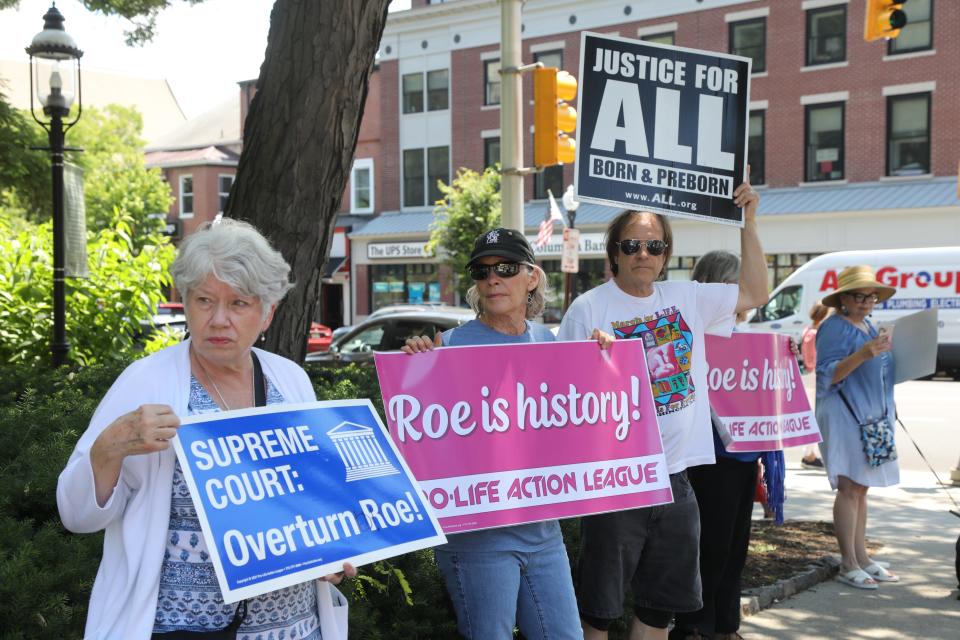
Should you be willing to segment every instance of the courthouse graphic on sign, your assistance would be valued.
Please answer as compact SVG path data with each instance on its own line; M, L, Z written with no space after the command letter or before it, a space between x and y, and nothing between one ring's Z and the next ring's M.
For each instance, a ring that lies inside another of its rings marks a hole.
M327 432L328 437L332 440L346 469L346 481L350 482L363 479L393 475L401 473L390 461L377 441L373 431L370 427L350 422L343 422Z

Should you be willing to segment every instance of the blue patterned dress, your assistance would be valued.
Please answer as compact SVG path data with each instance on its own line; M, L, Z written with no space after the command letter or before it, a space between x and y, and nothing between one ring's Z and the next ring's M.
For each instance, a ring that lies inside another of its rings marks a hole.
M899 466L897 460L890 460L877 467L869 466L862 442L859 421L877 420L885 417L891 425L895 424L894 381L895 362L891 352L883 353L864 362L838 384L831 383L838 364L878 335L870 320L865 320L866 333L839 315L833 315L821 324L816 337L817 369L816 419L823 439L820 445L821 454L831 486L836 490L839 476L844 476L863 486L872 487L885 487L899 483ZM853 416L840 396L841 390L858 415Z
M157 607L153 632L160 633L175 631L213 631L225 628L233 618L237 604L227 604L223 601L189 489L177 460L173 477L169 527L161 573ZM320 636L314 584L310 581L249 599L247 616L237 633L238 640L318 640ZM194 415L217 412L219 408L195 377L191 377L188 415ZM267 379L267 405L281 404L284 398Z

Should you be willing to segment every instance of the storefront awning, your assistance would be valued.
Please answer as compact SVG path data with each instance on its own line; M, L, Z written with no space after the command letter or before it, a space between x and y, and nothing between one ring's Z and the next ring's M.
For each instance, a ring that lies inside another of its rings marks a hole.
M348 262L349 257L329 257L324 263L322 269L322 278L327 279L332 278L334 274L341 270L345 270L349 268Z
M904 181L894 180L837 185L811 186L761 189L760 216L825 213L954 207L960 208L960 201L957 196L957 177L939 177ZM413 235L420 237L429 234L429 226L434 218L433 211L385 212L372 220L360 230L349 235L353 239L382 238L386 236ZM624 209L583 202L576 212L576 225L580 227L588 225L605 226ZM548 201L534 201L525 203L524 211L526 232L535 234L549 207Z

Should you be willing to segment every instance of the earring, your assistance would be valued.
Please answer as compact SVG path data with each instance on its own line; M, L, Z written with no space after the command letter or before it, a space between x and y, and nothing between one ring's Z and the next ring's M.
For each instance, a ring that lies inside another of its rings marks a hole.
M265 332L261 332L260 336L259 337L259 342L261 342L261 343L265 341Z
M845 316L849 316L849 311L848 309L845 305L841 305L840 310L841 314Z
M527 299L527 306L528 306L532 305L533 301L533 297L532 292L528 292Z

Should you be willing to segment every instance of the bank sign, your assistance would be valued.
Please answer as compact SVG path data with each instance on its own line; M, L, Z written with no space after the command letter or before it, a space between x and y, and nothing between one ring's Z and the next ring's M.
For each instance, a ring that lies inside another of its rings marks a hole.
M746 176L750 58L657 44L583 31L581 45L575 188L579 200L617 207L640 208L669 215L739 226L743 225L742 210L733 204L733 192Z

